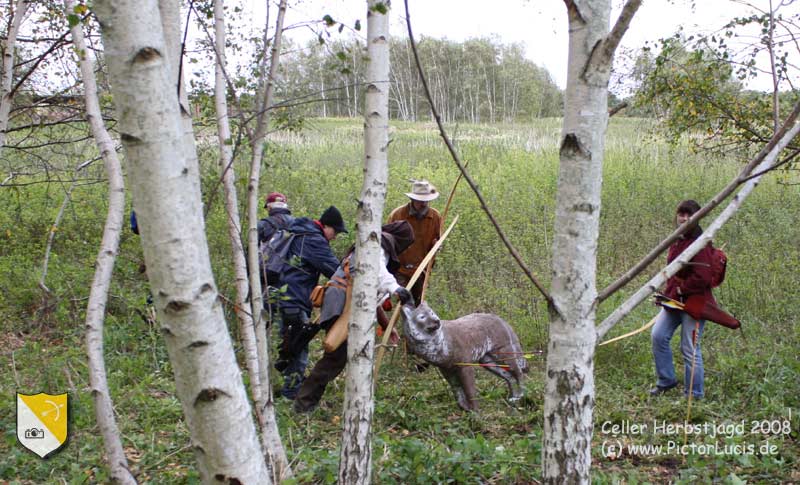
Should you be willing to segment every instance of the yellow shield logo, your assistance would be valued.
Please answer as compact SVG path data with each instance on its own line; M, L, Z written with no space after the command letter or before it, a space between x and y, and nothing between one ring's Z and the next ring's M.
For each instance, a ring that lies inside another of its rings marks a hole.
M17 436L20 443L25 447L43 458L62 447L66 443L68 432L68 394L51 395L43 393L28 395L17 393Z

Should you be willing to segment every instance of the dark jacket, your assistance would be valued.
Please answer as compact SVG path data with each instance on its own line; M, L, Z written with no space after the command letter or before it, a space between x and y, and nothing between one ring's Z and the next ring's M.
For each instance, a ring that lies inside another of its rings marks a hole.
M318 282L321 273L329 278L333 275L339 265L339 261L335 256L328 241L325 237L321 226L314 220L304 217L294 219L288 229L297 235L292 242L289 252L289 257L292 262L291 267L282 274L282 284L287 286L286 294L279 304L282 311L301 310L307 314L311 312L310 294Z
M269 240L276 231L289 226L294 219L291 215L290 209L280 208L269 210L269 216L260 220L257 225L259 243L261 243Z
M712 247L710 243L690 260L690 264L681 269L678 273L668 279L665 291L666 296L678 301L685 302L688 296L697 294L702 296L705 301L714 301L711 291L711 271ZM674 260L703 233L699 226L694 231L679 239L670 246L667 259L668 264Z

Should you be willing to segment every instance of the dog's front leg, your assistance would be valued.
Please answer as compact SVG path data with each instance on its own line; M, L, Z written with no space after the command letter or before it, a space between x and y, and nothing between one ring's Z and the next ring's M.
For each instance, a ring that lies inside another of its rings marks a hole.
M464 391L458 369L446 368L438 367L441 373L450 386L454 394L458 404L461 408L467 411L471 411L470 403Z
M462 366L457 368L457 373L459 381L469 407L466 409L474 411L478 410L478 402L476 398L475 375L474 368L470 366Z

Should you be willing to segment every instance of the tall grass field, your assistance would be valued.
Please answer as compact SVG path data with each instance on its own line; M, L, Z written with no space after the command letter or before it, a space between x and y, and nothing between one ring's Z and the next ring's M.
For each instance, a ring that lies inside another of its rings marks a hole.
M707 396L694 403L687 422L687 402L679 390L654 399L648 396L655 379L648 331L598 349L595 364L596 397L592 480L597 483L800 483L800 325L800 187L789 171L767 175L733 219L714 238L729 256L727 279L714 293L721 305L744 323L742 332L707 323L702 340ZM47 238L70 183L71 168L96 155L93 145L78 145L31 160L4 150L3 156L20 165L60 167L49 183L35 175L18 175L15 186L0 189L0 484L109 483L90 393L84 342L85 309L107 206L107 195L100 163L83 170L55 235L44 292L39 286ZM373 431L374 483L529 484L540 478L544 376L549 317L543 300L509 255L467 184L460 184L448 218L460 215L434 266L427 300L443 319L480 311L497 313L513 326L530 356L525 399L512 405L506 401L506 384L485 372L477 373L481 411L469 415L458 408L446 382L433 367L421 373L400 347L386 357L377 387ZM138 237L125 228L106 315L105 352L110 385L127 457L140 483L200 483L166 350L147 303L148 289ZM598 261L598 288L607 286L672 231L676 203L691 197L704 204L736 174L745 157L713 158L668 145L650 133L645 120L613 118L607 134ZM560 120L550 119L527 124L450 126L456 146L502 227L534 273L546 283L550 281ZM352 229L363 170L363 124L361 120L309 120L301 133L275 133L267 147L261 194L276 190L287 194L294 214L317 217L330 205L338 206ZM344 383L342 376L329 386L319 409L308 415L295 415L288 400L276 400L281 434L295 473L295 483L336 483ZM427 178L447 195L458 173L432 123L393 123L391 128L389 192L384 213L405 202L410 178ZM71 422L67 447L43 461L16 442L16 393L69 393ZM204 197L209 207L206 226L218 290L231 301L235 292L215 146L201 142L215 138L213 133L201 133L199 146ZM664 265L665 254L642 275L598 307L598 322ZM644 303L610 332L609 338L639 328L658 312L652 304ZM244 357L232 308L225 308L240 363ZM353 243L353 232L333 242L339 256ZM246 166L235 166L240 195L245 193ZM677 335L673 342L677 374L682 376ZM312 343L312 364L321 354L320 339ZM670 431L666 425L681 425L693 432ZM442 211L445 196L432 203Z

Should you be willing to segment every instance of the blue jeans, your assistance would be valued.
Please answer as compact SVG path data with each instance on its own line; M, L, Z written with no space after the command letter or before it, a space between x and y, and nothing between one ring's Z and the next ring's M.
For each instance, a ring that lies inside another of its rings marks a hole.
M300 351L292 354L288 359L288 365L282 372L284 380L281 395L287 398L291 399L295 398L299 389L305 378L305 373L308 363L308 345L306 344ZM308 321L308 317L304 313L300 312L297 316L283 314L279 325L281 340L287 339L288 324L300 325Z
M652 349L657 377L657 386L664 388L674 387L677 383L670 344L671 339L677 329L681 327L681 335L680 348L684 363L684 394L688 396L692 370L692 357L695 364L692 391L693 396L700 398L704 396L704 370L700 342L705 320L696 321L687 313L682 311L661 309L651 333ZM693 347L693 332L697 331L696 338Z

